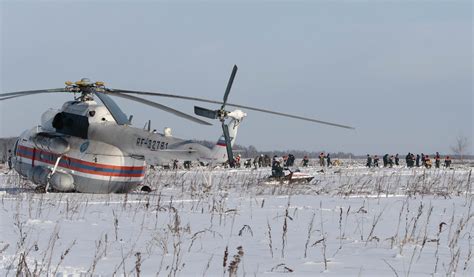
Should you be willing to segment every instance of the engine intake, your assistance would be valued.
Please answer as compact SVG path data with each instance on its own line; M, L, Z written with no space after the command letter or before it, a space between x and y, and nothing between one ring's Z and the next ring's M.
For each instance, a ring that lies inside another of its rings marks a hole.
M34 143L36 147L45 151L52 152L52 153L61 155L66 153L70 150L70 146L69 144L64 138L56 136L52 136L46 133L40 133L36 135L36 136L32 138L32 142Z

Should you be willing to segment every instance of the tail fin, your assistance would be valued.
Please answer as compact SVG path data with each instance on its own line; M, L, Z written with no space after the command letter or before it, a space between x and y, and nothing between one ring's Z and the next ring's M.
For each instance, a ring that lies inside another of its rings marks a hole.
M239 110L237 110L227 115L232 118L228 124L229 130L229 134L232 146L234 145L237 134L238 128L242 120L246 115L246 114ZM227 155L225 139L223 134L222 134L216 144L211 151L211 158L217 162L224 162L228 160Z

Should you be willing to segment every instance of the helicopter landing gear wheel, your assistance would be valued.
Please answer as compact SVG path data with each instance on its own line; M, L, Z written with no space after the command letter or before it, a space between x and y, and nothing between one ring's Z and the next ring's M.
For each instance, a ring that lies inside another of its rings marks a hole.
M143 192L150 193L152 190L150 187L145 185L146 186L142 186L140 190Z
M39 185L34 189L35 193L46 193L46 186L42 185Z

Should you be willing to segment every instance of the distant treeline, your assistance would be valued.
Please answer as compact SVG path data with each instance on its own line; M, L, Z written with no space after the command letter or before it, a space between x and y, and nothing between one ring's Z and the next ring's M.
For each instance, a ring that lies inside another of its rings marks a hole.
M328 153L325 151L313 151L291 150L284 150L262 151L257 150L257 148L253 146L244 146L236 144L233 148L235 151L235 155L240 154L244 158L253 158L263 154L271 157L275 156L282 156L292 154L297 158L302 158L307 155L310 159L317 158L321 152ZM11 137L9 138L0 138L0 162L6 162L8 154L8 149L12 149L17 138L15 137ZM351 153L341 152L329 152L333 159L346 159L350 158L357 159L366 157L366 155L355 155ZM210 148L211 148L217 143L209 141L194 140L194 142L198 142ZM474 155L465 155L463 159L474 159ZM402 161L407 153L398 153ZM449 154L454 159L460 158L458 156ZM387 153L394 156L397 153ZM434 154L427 154L431 156L429 157L434 157ZM379 156L386 154L386 153L380 153ZM446 155L442 154L443 158Z
M315 158L319 157L320 153L322 152L326 153L326 151L313 151L291 150L280 150L264 151L260 151L254 146L245 146L234 144L233 148L235 153L234 155L240 154L243 158L253 158L263 154L263 155L267 155L271 157L275 156L282 156L290 154L294 155L297 158L302 158L307 155L310 158ZM330 155L334 158L357 158L352 153L338 152L336 153L330 152ZM193 141L204 145L210 148L214 147L216 143L214 142L202 140L193 140Z
M244 146L236 144L233 147L235 152L234 155L241 154L242 157L247 158L253 158L262 154L272 157L276 155L280 157L286 155L291 154L298 158L302 158L307 155L310 159L318 158L321 152L327 154L328 152L323 150L315 151L291 150L282 150L264 151L260 151L254 146ZM329 152L330 156L334 159L365 159L367 155L356 155L352 153L340 152ZM211 141L193 140L194 141L202 144L210 148L212 148L216 143ZM369 154L372 156L376 154L381 158L385 154L394 155L398 153L371 153ZM447 155L454 159L459 159L460 157L456 155L452 154L440 154L443 158ZM403 153L399 153L399 159L404 160L408 152ZM463 159L474 159L474 155L464 155ZM424 153L432 158L436 155L434 154ZM415 155L422 153L414 153Z

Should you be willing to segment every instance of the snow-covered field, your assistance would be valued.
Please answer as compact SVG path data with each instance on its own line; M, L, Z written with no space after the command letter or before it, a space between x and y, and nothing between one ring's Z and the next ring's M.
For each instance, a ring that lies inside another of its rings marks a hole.
M326 169L312 167L301 170L316 176L310 184L288 185L261 182L270 173L268 169L251 170L197 169L189 171L150 171L147 180L156 190L149 194L143 193L100 195L68 193L35 194L25 187L25 182L12 173L0 176L0 276L15 276L19 272L42 276L111 276L115 275L150 276L274 276L286 273L298 276L411 276L442 275L474 276L473 252L474 216L471 167L458 167L452 170L438 169L367 169L361 166L353 165Z

